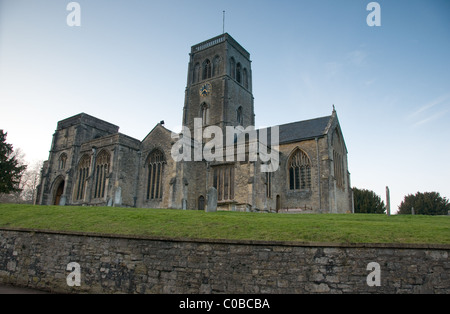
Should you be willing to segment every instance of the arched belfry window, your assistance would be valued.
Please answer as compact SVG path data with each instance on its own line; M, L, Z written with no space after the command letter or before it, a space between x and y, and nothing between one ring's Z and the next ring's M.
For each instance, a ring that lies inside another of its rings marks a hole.
M243 82L242 81L242 76L241 78L242 72L241 74L242 68L241 70L241 65L239 62L236 66L236 81L239 83Z
M212 71L212 67L211 63L209 59L207 59L203 62L202 67L202 77L203 81L205 79L211 78Z
M95 171L94 178L95 176L95 183L94 198L103 198L105 195L105 191L106 179L109 173L111 155L106 150L102 150L97 156L96 160Z
M149 156L147 165L148 169L147 188L147 200L162 200L163 186L162 182L164 170L165 158L163 152L157 149L156 148Z
M90 159L91 159L89 155L85 154L86 155L83 155L78 164L77 171L77 181L75 186L76 190L76 200L80 200L84 199L85 194L86 182L88 178L89 174L90 164Z
M230 60L230 74L233 79L236 79L236 66L235 59L232 57Z
M305 152L297 148L290 158L288 166L289 172L289 184L290 190L294 190L309 189L311 188L311 162L309 158Z

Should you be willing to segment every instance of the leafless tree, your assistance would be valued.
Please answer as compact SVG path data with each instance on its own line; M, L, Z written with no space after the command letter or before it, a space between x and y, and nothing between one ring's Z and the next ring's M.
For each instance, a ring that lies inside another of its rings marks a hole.
M21 190L19 192L15 192L8 194L0 194L0 203L28 203L33 204L36 196L36 190L39 183L40 177L40 171L43 165L43 161L34 161L31 165L26 163L25 159L25 155L21 148L17 148L13 153L15 157L18 161L20 165L27 165L27 169L23 173L20 180L18 188Z

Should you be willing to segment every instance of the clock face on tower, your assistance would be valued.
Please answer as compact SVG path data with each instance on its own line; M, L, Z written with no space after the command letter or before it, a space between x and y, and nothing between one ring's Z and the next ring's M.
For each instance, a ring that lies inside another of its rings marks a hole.
M199 93L200 91L200 95L204 97L205 96L209 95L211 91L211 84L207 83L203 85L202 84L202 88L201 86Z

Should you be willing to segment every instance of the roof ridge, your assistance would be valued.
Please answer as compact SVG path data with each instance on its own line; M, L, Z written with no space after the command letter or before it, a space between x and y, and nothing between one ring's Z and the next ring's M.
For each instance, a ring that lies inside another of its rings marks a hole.
M289 122L284 124L280 124L277 126L284 126L294 124L305 122L317 120L323 119L327 118L325 119L329 119L333 116L331 115L327 115L329 116L324 116L316 118L309 119L292 122Z

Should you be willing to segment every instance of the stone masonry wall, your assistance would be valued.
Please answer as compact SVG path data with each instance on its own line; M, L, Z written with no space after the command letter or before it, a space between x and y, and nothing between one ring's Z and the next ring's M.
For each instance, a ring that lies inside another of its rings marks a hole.
M0 229L0 283L41 289L55 292L72 293L272 293L439 293L450 294L450 263L448 258L450 245L368 245L304 244L254 241L233 241L215 240L205 241L146 238L26 230ZM80 267L80 286L69 287L66 280L73 268L67 269L67 265L72 262L78 263ZM380 285L369 286L368 281L376 268L367 267L373 262L378 263Z

